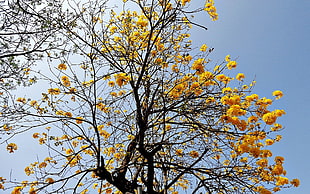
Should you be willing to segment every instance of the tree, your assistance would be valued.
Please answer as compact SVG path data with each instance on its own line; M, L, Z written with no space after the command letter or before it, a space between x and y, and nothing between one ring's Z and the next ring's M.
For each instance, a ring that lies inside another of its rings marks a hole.
M44 9L53 10L39 21L40 26L38 30L39 37L53 37L55 41L51 43L45 40L28 55L17 50L18 55L32 57L44 45L48 45L42 54L35 60L37 67L29 66L26 72L35 77L38 83L45 84L41 99L21 96L6 102L1 114L2 137L7 139L4 143L8 152L13 153L18 149L18 145L10 140L12 136L29 130L33 131L33 138L48 148L48 154L25 167L25 172L30 180L17 182L3 178L0 179L2 189L13 189L12 194L27 190L31 193L86 193L95 189L100 193L134 193L142 186L142 193L176 193L183 189L189 189L193 193L205 192L210 193L269 193L300 184L298 179L289 180L283 167L284 157L274 156L268 148L282 138L278 133L283 127L275 121L285 113L283 109L270 110L273 102L283 96L282 92L277 90L273 93L274 99L262 98L250 92L255 82L246 85L243 81L246 75L239 73L235 76L230 76L230 70L236 68L237 62L227 55L220 64L214 64L209 56L213 50L204 44L198 47L189 39L192 26L207 29L193 20L194 15L205 10L214 21L218 18L213 0L208 0L198 8L192 8L189 0L176 1L162 0L133 0L123 1L120 8L109 5L109 1L71 2L67 1L54 3L43 1ZM36 1L31 1L26 5L17 1L18 10L31 16L30 20L42 17L40 12L29 12L37 7ZM48 64L43 67L38 63L43 60Z
M1 90L0 101L2 104L6 104L10 96L8 91L14 89L18 86L28 86L36 82L36 77L29 77L30 66L32 66L42 59L44 53L49 54L50 51L57 50L62 52L66 50L62 47L61 47L64 42L60 33L61 27L57 25L57 21L62 20L64 23L71 18L69 14L60 11L61 7L61 1L37 1L33 0L25 1L16 0L16 1L7 0L1 2L0 13L0 85Z

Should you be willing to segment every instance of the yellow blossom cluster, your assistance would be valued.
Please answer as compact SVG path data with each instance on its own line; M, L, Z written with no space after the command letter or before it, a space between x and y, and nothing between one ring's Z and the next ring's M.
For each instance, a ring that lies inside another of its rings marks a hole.
M24 98L20 97L19 97L15 100L18 102L20 102L24 104L28 101Z
M88 87L92 85L94 82L94 80L90 79L92 80L82 82L82 84L84 87Z
M68 117L72 117L73 116L71 112L66 112L62 110L57 110L55 113L56 115Z
M78 124L82 124L84 119L83 117L76 117L76 123Z
M4 124L2 127L4 131L9 131L13 129L13 127L8 125L9 124Z
M110 137L111 134L107 132L107 131L103 129L104 127L104 125L100 125L96 128L98 128L98 131L100 135L106 139Z
M80 154L78 154L74 155L75 156L71 155L66 157L67 161L67 164L71 167L73 167L77 165L82 158Z
M110 108L106 106L106 105L101 102L100 102L96 104L96 108L99 109L99 110L104 112L107 113L109 112Z
M55 95L59 95L60 93L60 89L58 88L52 88L48 89L48 94Z
M282 91L278 90L275 91L271 94L277 98L275 99L279 99L283 97L283 95Z
M51 184L55 182L53 178L49 177L50 178L46 178L45 182Z
M59 64L57 68L60 70L66 70L67 69L67 65L63 63Z
M192 158L196 158L199 157L199 152L198 152L194 150L193 150L189 152L189 154Z
M68 77L66 76L62 76L61 79L62 84L66 87L70 87L71 83Z
M218 13L216 11L216 7L214 5L214 0L207 0L205 6L204 10L207 11L210 16L210 18L214 21L216 21L218 18Z
M204 44L200 47L200 51L205 52L206 52L206 51L208 47L206 44Z
M2 177L0 177L0 189L4 190L5 187L2 185L5 183L6 179Z
M206 63L204 59L200 58L196 60L195 60L192 66L192 69L195 70L196 70L196 72L198 75L204 72L205 71L204 68L204 64Z
M115 81L117 85L121 87L122 86L127 84L128 82L129 80L130 82L130 76L129 76L125 73L121 73L114 75L115 77Z
M14 151L18 149L17 145L14 143L9 143L6 148L9 152L10 153L14 153Z

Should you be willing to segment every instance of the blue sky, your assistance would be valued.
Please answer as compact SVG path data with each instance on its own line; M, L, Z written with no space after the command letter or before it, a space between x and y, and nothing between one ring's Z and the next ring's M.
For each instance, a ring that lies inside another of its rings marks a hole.
M219 1L214 1L219 14L219 20L215 22L210 21L203 16L195 19L208 27L209 31L197 30L191 35L195 43L204 42L210 47L215 47L214 53L210 56L215 60L219 60L229 54L233 57L238 57L238 67L236 71L245 73L248 81L255 79L257 83L253 91L261 96L272 97L271 94L273 90L282 90L286 96L276 102L274 108L280 108L285 110L287 114L279 121L286 128L280 133L284 136L281 142L273 146L274 155L280 155L285 157L285 162L284 166L288 173L288 178L298 178L302 181L300 187L281 191L277 193L284 194L294 193L297 194L303 194L310 193L310 178L309 174L310 146L310 128L308 123L310 106L309 102L310 98L310 88L309 81L310 65L309 61L310 51L310 1L306 0L275 0L269 1L265 0L261 1L239 0Z
M278 192L280 194L287 194L291 193L300 194L305 194L310 193L310 171L308 166L310 158L310 128L307 122L310 117L307 113L310 108L310 86L308 82L310 70L309 58L310 52L310 0L277 0L267 1L233 0L225 1L215 0L219 15L219 21L213 22L205 15L195 19L200 23L209 27L209 31L193 29L192 37L193 41L199 45L204 42L210 47L215 47L214 53L211 56L212 59L220 61L229 53L233 58L237 57L238 67L236 71L245 73L249 82L255 79L257 83L253 91L261 96L272 97L271 94L273 90L282 90L285 95L282 99L277 102L274 108L283 108L287 113L279 122L285 126L285 130L281 133L284 139L279 143L273 146L274 154L284 156L286 160L284 166L288 172L287 176L290 178L298 178L302 181L300 187ZM21 167L20 171L31 162L33 162L33 158L20 153L20 155L4 155L7 157L1 159L1 164L8 164L13 161L17 161ZM28 142L21 142L20 147L26 147L29 151L26 155L35 154L44 150L38 146L34 147ZM3 167L0 170L0 177L2 172L8 172ZM15 169L16 176L18 169Z

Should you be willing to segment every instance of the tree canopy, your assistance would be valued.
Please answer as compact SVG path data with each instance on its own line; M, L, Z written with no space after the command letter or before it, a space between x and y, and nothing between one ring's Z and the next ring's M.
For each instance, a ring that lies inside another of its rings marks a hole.
M255 82L245 83L245 74L231 71L237 67L237 61L230 55L224 56L221 62L214 62L210 56L213 50L204 43L198 46L190 40L191 31L195 28L208 29L194 20L196 14L203 13L215 21L218 16L213 0L193 4L188 0L125 0L118 2L105 0L83 1L59 1L13 0L4 2L0 12L2 20L0 33L1 47L0 61L1 65L1 131L2 143L10 154L19 151L18 142L14 142L14 136L27 131L32 131L32 138L38 140L38 144L47 147L48 151L24 168L24 172L30 179L14 181L4 176L0 178L0 188L16 194L21 192L40 193L132 193L138 192L153 194L179 193L186 189L193 193L259 193L266 194L299 185L299 179L289 180L283 167L284 158L273 154L270 149L271 145L281 140L280 133L283 127L276 120L286 113L281 109L272 109L272 104L284 95L280 90L274 91L270 99L251 92ZM32 89L39 83L45 87L40 87L41 98L30 96L12 94L18 85Z

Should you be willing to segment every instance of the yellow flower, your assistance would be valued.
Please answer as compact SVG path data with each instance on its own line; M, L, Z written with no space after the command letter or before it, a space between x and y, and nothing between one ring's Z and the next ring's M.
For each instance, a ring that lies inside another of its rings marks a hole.
M208 104L216 102L215 98L213 97L208 97L206 100L207 105Z
M206 44L204 44L200 47L200 51L205 52L207 48L208 48Z
M9 152L10 153L14 153L14 150L17 150L18 148L16 144L14 143L9 143L6 148Z
M115 153L114 155L114 159L115 157L117 161L118 160L121 159L122 155L121 153Z
M218 14L216 12L216 7L214 5L214 1L212 0L207 0L205 4L205 6L204 10L208 12L209 15L213 22L214 21L218 19Z
M275 160L276 164L283 164L284 160L285 159L281 156L276 156L274 160Z
M7 131L11 130L13 127L11 126L6 125L8 124L4 124L3 127L4 130Z
M294 187L298 187L300 184L300 183L299 179L294 179L290 182Z
M274 140L270 139L266 139L265 142L266 145L270 145L274 144Z
M190 151L189 154L191 157L195 158L199 157L199 153L198 152L193 150L194 151Z
M72 87L68 90L70 91L66 93L73 94L78 91L77 90L77 89L73 87Z
M182 94L185 89L185 85L183 84L179 84L175 86L169 93L170 96L176 98L177 98Z
M25 98L19 97L18 97L16 101L19 102L24 103L25 104L27 100Z
M258 165L262 167L267 167L268 165L268 160L265 158L259 160L255 163Z
M131 140L135 139L135 136L130 134L126 137Z
M56 113L56 115L64 115L65 112L61 110L57 110Z
M192 92L197 96L199 96L203 91L201 88L199 83L197 82L193 82L190 88L191 93Z
M229 77L224 75L225 74L220 74L216 76L216 79L219 81L223 82L224 84L228 84L232 78Z
M272 192L264 188L260 188L259 190L259 194L272 194Z
M82 117L76 117L76 123L79 124L83 123L83 119L85 118Z
M60 93L60 89L58 88L50 88L49 90L48 88L48 93L52 95L59 95Z
M24 169L25 174L28 176L29 176L29 175L34 173L33 169L28 166Z
M50 184L54 183L55 182L54 179L50 178L48 178L44 181Z
M273 131L277 131L282 128L282 125L277 123L275 123L273 128L272 126L271 129Z
M60 64L59 64L57 68L60 70L66 70L67 68L66 64L62 63Z
M105 138L106 139L110 137L110 133L108 133L108 132L104 130L100 130L99 133L99 134Z
M277 135L275 141L277 141L277 142L281 140L282 138L282 136L281 135Z
M185 61L188 62L192 60L192 56L190 55L186 55L184 58Z
M265 158L270 157L272 156L272 152L269 150L261 150L261 157Z
M277 186L281 186L287 184L289 184L289 182L288 178L279 176L280 177L276 177L276 184Z
M258 99L260 97L256 94L251 94L253 95L247 96L246 95L245 100L249 102L251 102Z
M69 148L68 150L67 148L65 153L68 155L71 155L73 152L73 150Z
M110 95L114 97L117 97L117 93L115 92L111 92Z
M110 81L109 80L108 85L111 87L115 86L115 82L114 81Z
M227 55L225 58L226 63L227 62L230 62L231 58L230 59L230 55Z
M277 175L281 175L284 171L282 165L275 165L272 170L272 174Z
M51 157L47 157L43 160L46 162L50 162L49 163L53 162Z
M70 112L66 112L65 111L64 116L68 117L72 117L72 113Z
M262 118L265 123L269 125L271 125L275 123L277 118L277 117L273 112L269 112L269 113L264 114Z
M230 70L237 67L237 62L235 61L229 61L226 66L228 66L226 67Z
M33 100L28 103L32 106L36 106L37 105L37 101L35 100Z
M176 153L177 156L181 157L183 154L183 149L177 149L175 153Z
M196 74L198 74L198 75L204 72L205 70L204 71L204 66L205 60L201 58L200 58L195 61L194 62L191 68L192 70L196 70Z
M12 194L21 194L21 190L22 192L23 187L19 186L20 187L15 187L11 193Z
M39 142L40 145L45 144L46 139L45 138L41 138L40 137Z
M148 21L144 18L146 17L140 16L139 15L138 22L137 20L136 24L142 27L146 27L148 25Z
M82 82L82 84L84 87L88 87L92 85L94 82L94 80L88 80L90 81L86 81Z
M114 75L116 80L117 85L121 87L122 85L126 85L128 82L129 80L130 82L130 77L126 75L128 74L125 73L121 73Z
M96 107L97 108L101 111L105 112L105 113L109 112L109 107L105 107L107 106L101 102L97 104Z
M163 62L162 58L156 58L154 62L157 64L161 64Z
M66 76L62 76L61 79L62 83L65 87L69 87L71 84L69 78Z
M182 0L182 6L186 6L184 5L192 0Z
M171 70L175 72L179 72L178 66L175 64L174 63L171 67Z
M41 162L38 167L41 168L45 168L47 165L47 163L45 162Z
M125 90L120 90L117 95L120 96L124 95L126 92Z
M271 94L277 98L275 99L279 99L284 96L283 95L282 91L278 90L275 91Z
M245 115L247 111L242 109L241 108L239 105L232 105L227 111L227 115L230 116L240 116Z
M238 73L236 77L237 80L242 81L245 77L246 76L242 73Z
M250 149L250 152L252 156L256 158L259 157L260 153L260 148L258 147L254 147Z
M36 189L33 187L32 186L28 192L30 194L36 194Z
M115 32L118 28L115 26L111 26L110 29L109 29L112 34L116 33Z
M212 80L214 77L213 73L208 71L204 71L203 73L199 75L199 82L205 85L206 86L213 85L214 81Z
M250 116L248 119L249 124L250 123L254 123L258 121L258 118L255 116Z
M246 157L244 157L240 159L240 162L245 163L249 162L248 161L248 158Z
M276 109L276 110L272 112L278 117L283 116L281 115L285 114L287 113L283 110Z
M106 152L109 157L110 155L115 153L116 151L117 150L113 147L108 147L110 148L107 148Z

